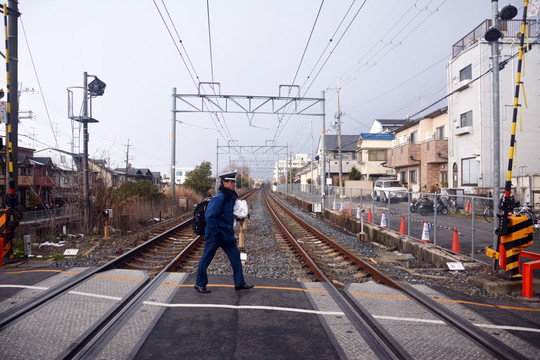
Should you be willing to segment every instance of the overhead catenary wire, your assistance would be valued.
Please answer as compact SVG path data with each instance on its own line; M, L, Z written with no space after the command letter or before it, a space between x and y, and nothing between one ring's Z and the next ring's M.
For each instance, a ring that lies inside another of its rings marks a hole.
M313 78L311 83L307 90L304 92L303 97L308 92L313 83L316 79L341 41L360 12L363 8L367 1L368 0L364 0L355 14L341 35L339 39L332 49L324 62L321 66L316 76ZM301 87L301 89L304 87L307 81L315 70L318 64L324 55L326 51L341 27L341 26L347 17L355 2L354 0L353 2L340 22L333 35L330 39L326 46L321 55L312 69ZM291 115L284 124L276 130L273 140L277 141L281 133L286 126L291 117Z
M212 82L214 82L214 73L213 64L212 45L211 32L210 19L210 15L209 0L206 1L207 7L207 20L208 32L209 50L210 56L211 76Z
M162 0L162 3L171 24L178 38L178 41L182 47L184 51L184 53L194 73L197 80L199 80L199 77L193 64L185 47L182 40L181 39L177 29L173 20L164 1L165 0Z
M353 73L355 77L349 80L346 84L352 81L357 80L359 76L363 75L365 73L371 68L375 66L383 59L387 56L398 47L402 45L404 40L408 39L407 38L433 15L439 10L439 8L448 0L443 0L437 7L434 11L429 12L429 15L421 21L412 29L407 33L400 38L396 43L396 45L393 44L393 40L402 34L406 27L407 27L411 24L413 20L417 18L422 12L420 12L408 23L401 29L395 37L391 39L389 43L382 48L367 61L364 65L366 68L362 72L358 73L363 68L361 67ZM389 45L393 45L387 51L375 60L371 61Z
M172 18L163 0L161 0L167 13L172 26L178 38L178 41L181 45L184 50L184 53L190 64L192 69L188 65L182 54L174 37L160 9L155 0L153 0L155 6L170 37L173 42L176 49L182 60L195 87L195 88L199 89L199 83L195 79L199 80L199 76L198 76L194 66L190 59L186 49L182 41ZM210 117L212 120L216 129L223 139L226 141L233 138L223 117L223 123L217 114L220 111L214 111L216 112L210 113ZM219 128L223 129L224 133Z
M413 8L419 8L415 5L419 2L417 0L405 13L399 20L395 22L387 32L376 42L374 46L355 63L341 78L345 78L348 73L356 74L360 69L364 66L376 64L378 62L371 63L370 61L387 47L390 46L396 47L400 45L403 40L398 41L394 41L397 37L401 35L406 28L410 25L422 14L422 10L418 11L418 13L396 32L396 34L390 39L385 41L385 37L390 33ZM365 64L362 64L362 60L365 58L380 44L384 46L380 49L365 62ZM359 69L352 71L353 68L360 65ZM430 0L426 6L427 7L434 0ZM398 45L394 45L395 42Z
M313 34L320 15L325 0L322 0L318 10L317 15L314 22L309 36L302 55L292 82L291 83L291 84L295 84L296 80L302 64L309 45ZM289 92L290 94L290 90L289 88Z
M165 19L155 0L153 0L153 2L166 28L166 29L170 36L173 41L174 45L184 64L188 72L189 76L190 76L195 87L197 88L198 84L193 75L180 50L180 49L177 44Z

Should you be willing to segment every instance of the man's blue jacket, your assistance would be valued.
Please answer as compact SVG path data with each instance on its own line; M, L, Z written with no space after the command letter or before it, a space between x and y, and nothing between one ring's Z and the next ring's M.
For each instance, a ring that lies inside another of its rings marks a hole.
M234 192L232 192L233 195L229 201L226 200L225 196L221 191L210 200L205 213L206 228L205 229L205 242L222 240L227 243L232 243L238 241L234 235L234 231L233 224L234 226L233 208L238 195Z

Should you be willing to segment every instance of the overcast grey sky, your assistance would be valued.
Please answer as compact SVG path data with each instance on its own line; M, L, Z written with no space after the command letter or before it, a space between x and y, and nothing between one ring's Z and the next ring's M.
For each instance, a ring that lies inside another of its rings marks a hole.
M90 156L108 158L112 167L124 167L128 140L130 163L137 168L146 167L170 176L171 148L171 93L174 86L180 94L197 94L196 82L219 82L222 95L249 95L278 96L279 85L294 83L301 86L301 96L318 97L326 90L326 123L329 128L337 109L336 84L341 88L342 134L357 134L368 131L375 118L403 118L416 112L446 95L446 66L451 54L452 45L491 15L491 0L355 0L327 0L321 5L321 0L189 0L92 0L20 0L19 49L20 111L33 111L33 118L20 120L20 145L34 148L57 147L71 152L72 127L67 115L67 87L82 87L83 71L97 76L107 84L104 96L93 99L93 115L100 123L90 125ZM232 140L243 146L265 145L266 140L274 140L277 146L289 146L293 153L311 153L311 120L316 143L321 131L321 119L297 116L283 119L284 128L278 128L278 116L256 115L251 125L245 115L224 114L218 126L209 114L178 114L176 167L192 167L209 160L215 167L217 139L222 147ZM500 8L510 3L521 9L523 1L499 1ZM228 164L229 156L221 155L220 169ZM77 103L74 110L78 114L81 104ZM445 106L444 101L433 108Z

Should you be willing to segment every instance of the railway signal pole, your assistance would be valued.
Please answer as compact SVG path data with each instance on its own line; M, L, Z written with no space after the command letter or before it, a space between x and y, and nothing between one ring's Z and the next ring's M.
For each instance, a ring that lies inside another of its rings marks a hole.
M18 18L20 14L18 11L18 2L14 0L10 0L7 5L3 6L5 32L5 51L7 83L7 118L5 119L6 127L6 169L5 174L6 208L0 210L0 268L5 263L9 262L13 254L12 245L19 223L21 213L18 207L18 123L18 39Z

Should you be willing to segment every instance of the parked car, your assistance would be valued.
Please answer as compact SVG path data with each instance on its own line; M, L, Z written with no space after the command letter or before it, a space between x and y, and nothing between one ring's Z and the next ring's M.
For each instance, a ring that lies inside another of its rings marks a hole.
M398 201L406 201L408 198L408 189L403 186L399 181L395 180L376 180L372 193L372 199L383 201L387 203L388 199Z

